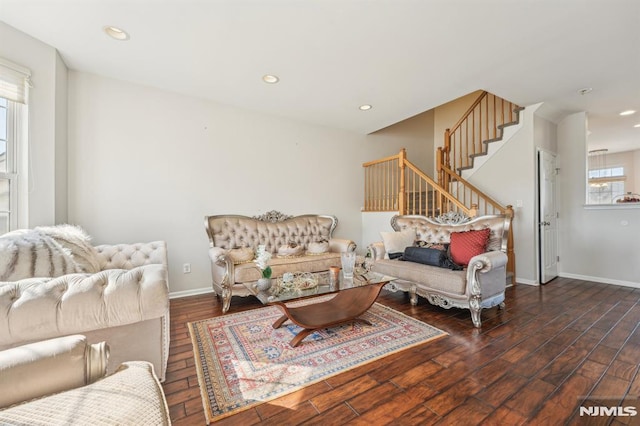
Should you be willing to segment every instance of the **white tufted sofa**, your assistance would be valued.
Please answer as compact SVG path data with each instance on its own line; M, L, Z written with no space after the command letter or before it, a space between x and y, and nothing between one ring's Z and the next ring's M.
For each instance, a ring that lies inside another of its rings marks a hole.
M260 277L260 272L253 262L235 264L229 255L229 250L238 247L249 247L255 250L260 245L265 245L267 250L273 254L270 264L274 278L289 272L318 272L328 270L330 266L340 265L340 252L355 251L357 245L352 240L333 238L332 234L337 225L337 218L329 215L315 215L287 216L274 210L260 217L250 217L238 215L205 216L205 229L209 238L209 256L211 261L213 290L223 299L223 312L227 312L230 305L231 297L235 295L244 297L254 294L252 286ZM307 248L309 243L324 240L329 242L329 251L323 254L292 257L276 257L278 247L292 241Z
M416 229L416 239L430 243L449 243L451 233L489 228L490 232L486 252L471 258L468 266L463 270L454 270L407 261L385 259L385 248L383 242L377 242L370 245L369 250L372 256L371 270L398 278L384 287L392 291L399 290L409 292L411 296L411 304L416 305L418 295L427 299L430 303L446 308L461 308L470 310L474 327L481 327L481 309L497 306L504 307L505 291L506 286L507 242L511 221L510 217L503 215L490 215L477 217L461 224L448 224L438 223L424 216L416 215L396 215L391 220L391 226L396 231Z
M108 368L109 373L122 362L139 360L151 362L159 378L164 381L169 347L169 306L166 244L163 240L149 243L102 245L96 247L101 268L97 273L75 273L53 278L29 278L11 282L0 282L0 351L44 339L75 334L85 334L89 343L106 341L111 349Z

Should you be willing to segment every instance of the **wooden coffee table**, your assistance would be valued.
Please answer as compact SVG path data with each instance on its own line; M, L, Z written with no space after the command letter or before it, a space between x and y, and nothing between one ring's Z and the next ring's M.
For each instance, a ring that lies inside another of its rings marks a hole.
M358 275L351 279L344 279L341 273L338 284L332 287L328 281L328 274L319 276L319 283L317 287L308 290L284 292L275 295L268 292L259 292L255 295L264 303L277 306L283 311L283 315L272 325L274 329L279 328L288 320L304 329L291 340L290 345L294 347L298 346L304 338L316 330L335 326L351 322L358 322L370 325L372 324L368 321L358 317L363 314L372 306L384 285L395 278L371 272L362 275ZM329 294L336 294L333 298L323 301L294 306L287 306L287 302L303 299L312 298Z

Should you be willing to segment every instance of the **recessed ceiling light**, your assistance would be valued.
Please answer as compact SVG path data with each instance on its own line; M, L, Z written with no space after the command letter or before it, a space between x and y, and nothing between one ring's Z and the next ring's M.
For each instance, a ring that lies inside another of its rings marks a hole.
M627 111L623 111L619 113L619 115L624 116L631 115L635 113L637 111L633 110L625 110Z
M372 107L372 105L367 104L359 106L359 109L362 111L366 111L371 109Z
M103 28L103 29L107 35L108 35L112 38L117 40L124 41L129 39L129 37L128 33L121 29L117 27L113 26L107 26Z
M262 78L265 83L274 84L279 82L279 78L277 76L273 75L264 75Z
M640 128L640 123L633 126L635 128Z

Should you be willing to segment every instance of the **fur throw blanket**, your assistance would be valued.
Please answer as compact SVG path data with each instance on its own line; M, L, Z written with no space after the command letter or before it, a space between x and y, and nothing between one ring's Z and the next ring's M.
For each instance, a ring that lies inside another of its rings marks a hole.
M101 270L98 253L90 243L90 237L82 228L71 225L59 225L14 231L0 236L0 281L15 281L26 278L39 277L56 277L71 273L94 273Z

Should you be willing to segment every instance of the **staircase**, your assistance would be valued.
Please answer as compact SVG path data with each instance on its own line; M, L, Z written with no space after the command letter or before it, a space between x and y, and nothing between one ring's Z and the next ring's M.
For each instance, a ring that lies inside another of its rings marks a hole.
M458 175L463 176L463 172L474 168L475 162L487 156L490 144L495 144L503 140L505 129L519 124L519 113L523 108L487 92L483 91L456 124L450 129L446 129L443 147L438 147L438 163L452 170Z
M506 129L519 124L519 113L523 108L487 92L482 92L476 100L456 124L445 132L444 145L437 150L437 181L428 176L407 159L405 148L399 154L362 164L365 169L365 200L364 211L397 211L401 214L416 214L432 217L448 212L459 212L471 217L479 215L504 214L513 218L514 213L511 205L503 206L466 180L463 175L485 161L489 152L489 147L503 141ZM508 280L512 283L515 276L515 255L513 251L513 232L509 236L507 252L509 259L507 266Z

